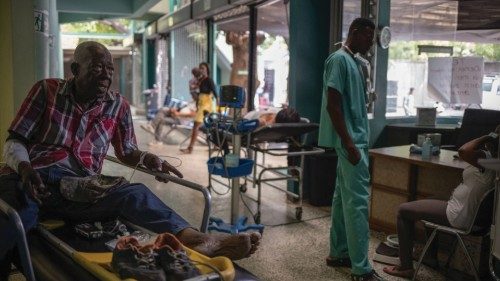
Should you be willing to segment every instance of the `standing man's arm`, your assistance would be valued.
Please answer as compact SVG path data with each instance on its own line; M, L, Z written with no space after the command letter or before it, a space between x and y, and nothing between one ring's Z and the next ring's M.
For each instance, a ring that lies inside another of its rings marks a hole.
M351 164L356 165L360 161L361 157L359 151L354 144L351 137L348 132L342 110L342 96L335 88L328 87L327 104L327 110L329 114L332 124L335 130L341 139L342 143L346 150L348 154L348 159Z

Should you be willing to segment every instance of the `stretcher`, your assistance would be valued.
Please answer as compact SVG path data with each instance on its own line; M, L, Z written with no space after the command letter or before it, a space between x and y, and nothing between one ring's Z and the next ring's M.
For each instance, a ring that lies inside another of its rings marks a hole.
M26 235L19 216L13 208L0 199L0 215L8 216L9 226L16 229L16 243L21 263L23 273L27 280L100 280L112 281L121 279L111 270L110 265L112 254L104 244L104 241L86 239L75 234L73 227L58 220L43 221L32 231ZM209 258L188 248L184 248L191 260L195 261L198 268L203 275L195 280L259 280L255 276L224 257ZM174 183L201 193L204 199L204 206L203 215L199 229L204 233L207 229L211 203L211 196L206 188L195 183L166 174L152 172L144 168L138 167L137 170L166 179ZM130 230L139 230L144 233L155 234L148 230L128 222L124 222ZM122 164L114 157L107 156L106 160Z
M307 142L307 135L317 130L320 126L315 123L311 123L306 119L302 117L302 122L296 123L278 123L266 125L242 137L242 147L246 148L245 152L248 158L253 159L254 163L253 171L250 176L245 177L245 181L239 190L245 194L249 182L251 182L253 188L257 188L257 198L253 198L248 195L245 197L257 202L257 209L253 216L255 222L260 224L261 218L262 190L263 184L283 192L298 200L298 205L295 209L295 217L298 221L302 219L303 191L303 169L305 156L324 153L324 149L305 145ZM298 163L291 163L287 166L275 167L266 166L265 159L267 155L282 157L298 157ZM278 181L287 181L289 180L297 182L297 193L282 188L272 183ZM214 177L209 172L209 188L212 188L212 181L225 185L224 181ZM228 145L232 135L226 131L216 138L227 140ZM209 141L217 145L215 141L216 137L212 136ZM209 145L209 156L213 153L213 148Z

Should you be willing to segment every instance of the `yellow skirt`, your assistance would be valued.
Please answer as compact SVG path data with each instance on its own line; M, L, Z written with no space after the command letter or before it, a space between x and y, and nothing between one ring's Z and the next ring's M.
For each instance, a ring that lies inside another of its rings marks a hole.
M211 92L210 94L200 93L198 97L197 106L197 111L194 120L196 122L202 123L205 115L205 113L210 113L215 112L215 106L213 98L213 94Z

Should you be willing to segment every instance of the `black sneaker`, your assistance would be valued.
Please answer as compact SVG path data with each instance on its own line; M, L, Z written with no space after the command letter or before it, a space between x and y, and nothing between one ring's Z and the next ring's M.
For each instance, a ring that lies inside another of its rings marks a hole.
M345 267L349 268L351 267L351 263L350 258L339 258L327 257L326 260L326 265L330 267Z
M167 281L166 276L158 261L157 254L153 251L152 247L141 247L136 239L132 237L123 237L119 239L113 252L112 260L111 264L114 271L117 272L121 279L131 278L139 280L150 281Z
M161 248L156 250L159 256L159 261L161 266L166 274L167 281L179 281L194 277L201 275L200 271L197 269L189 258L184 250L180 250L174 251L170 246L166 245Z
M183 280L201 275L200 271L196 268L185 252L181 243L175 236L169 233L163 233L158 236L154 244L155 251L159 256L159 263L165 272L168 281L172 281Z
M372 272L362 275L357 275L351 274L351 280L354 281L382 281L386 280L384 279L374 270L372 270Z

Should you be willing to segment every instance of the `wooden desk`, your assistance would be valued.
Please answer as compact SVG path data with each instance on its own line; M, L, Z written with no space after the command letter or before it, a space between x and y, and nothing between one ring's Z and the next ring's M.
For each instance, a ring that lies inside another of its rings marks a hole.
M393 124L388 124L384 129L383 134L384 142L379 145L386 146L395 146L407 144L412 143L417 143L417 139L419 134L430 133L441 133L441 144L446 145L455 145L459 130L456 124L438 124L434 126L418 126L414 124L408 123L395 123Z
M392 147L380 148L370 150L371 164L371 174L372 194L370 210L370 227L375 230L390 233L396 233L396 219L398 207L401 203L430 197L447 200L453 190L462 180L462 172L468 163L453 158L456 152L442 149L439 156L434 156L429 160L422 160L421 155L409 153L409 145Z

